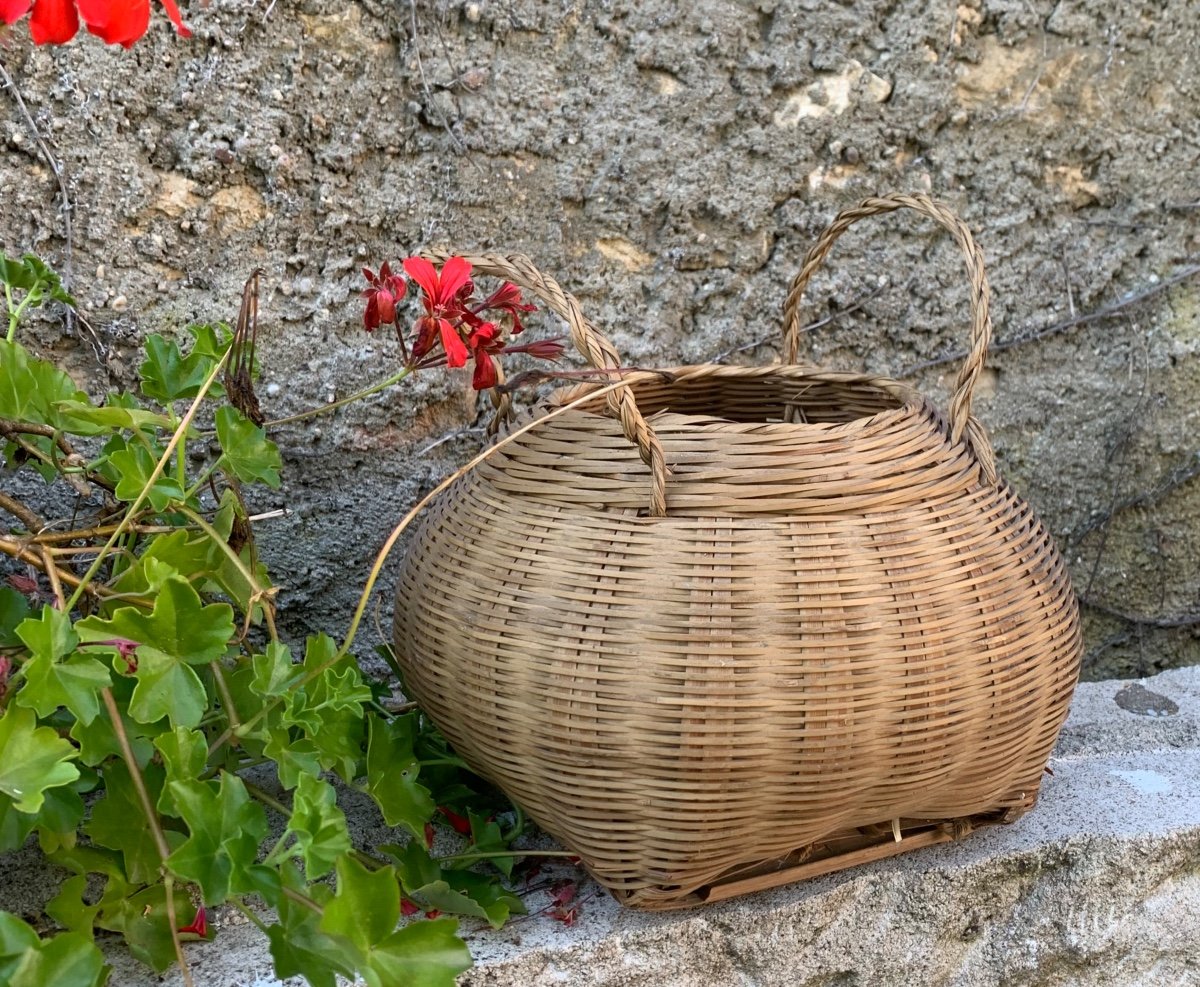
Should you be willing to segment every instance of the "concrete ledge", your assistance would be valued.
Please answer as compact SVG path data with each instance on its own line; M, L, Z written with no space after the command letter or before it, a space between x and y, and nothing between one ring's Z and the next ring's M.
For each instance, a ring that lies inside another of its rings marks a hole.
M715 987L831 987L835 985L1148 985L1175 987L1200 984L1200 738L1200 668L1187 668L1135 683L1112 681L1080 686L1036 809L1013 825L982 831L959 843L924 850L779 890L687 912L651 915L624 910L590 881L581 885L582 906L577 924L568 928L544 914L519 919L499 933L480 928L468 936L478 966L460 979L468 987ZM251 927L231 923L227 914L217 945L190 947L197 987L276 986L263 938ZM113 955L115 985L179 984L175 975L160 981L125 956ZM534 913L548 903L545 891L527 902Z

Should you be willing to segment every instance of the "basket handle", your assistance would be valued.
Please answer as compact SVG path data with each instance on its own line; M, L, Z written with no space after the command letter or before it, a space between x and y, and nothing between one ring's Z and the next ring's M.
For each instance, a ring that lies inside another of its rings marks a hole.
M971 287L971 343L969 352L959 372L949 408L950 436L955 443L966 437L980 460L986 478L995 483L994 455L983 427L971 414L973 392L984 365L991 337L990 292L985 272L983 255L967 226L945 205L927 196L919 194L891 194L886 196L866 198L856 206L842 210L820 236L805 258L800 270L793 280L784 305L784 363L796 363L801 329L799 308L811 276L823 263L837 238L857 220L903 208L910 208L933 220L951 233L962 250Z
M435 263L444 263L450 256L461 256L471 264L472 272L505 279L536 295L553 311L567 322L574 345L592 367L599 370L616 370L622 363L613 344L584 316L578 300L553 279L539 271L530 258L521 254L456 254L442 250L423 251L421 255ZM606 399L611 412L617 417L627 438L637 446L642 460L649 467L651 476L651 516L666 516L666 463L661 443L637 407L631 391L623 386L611 392Z

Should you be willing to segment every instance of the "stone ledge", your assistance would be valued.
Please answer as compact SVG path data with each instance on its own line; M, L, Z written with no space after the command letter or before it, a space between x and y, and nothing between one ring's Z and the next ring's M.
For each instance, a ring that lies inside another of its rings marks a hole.
M578 923L569 929L543 914L517 920L500 933L480 929L468 937L478 965L460 980L464 987L709 987L827 987L858 984L1021 985L1148 985L1178 987L1200 984L1200 679L1200 677L1200 667L1170 671L1138 683L1111 681L1080 686L1036 809L1012 826L981 831L958 844L930 848L796 885L697 910L656 915L625 911L590 881L580 888L583 905ZM227 925L215 946L189 946L197 987L277 987L264 940L251 926ZM114 983L129 987L181 983L174 974L160 981L124 955L113 955ZM546 903L534 897L531 911Z

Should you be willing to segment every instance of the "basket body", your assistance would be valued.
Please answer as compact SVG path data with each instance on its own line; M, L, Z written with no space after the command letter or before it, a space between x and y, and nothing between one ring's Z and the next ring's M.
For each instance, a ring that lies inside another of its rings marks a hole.
M398 588L395 633L408 688L467 761L577 854L598 880L629 904L657 909L692 904L961 835L978 824L1013 819L1031 806L1077 678L1081 645L1077 606L1062 559L1033 511L1002 482L986 480L968 438L957 439L933 407L894 381L789 366L764 368L680 368L673 381L646 379L628 385L662 445L669 473L667 517L647 516L648 470L601 398L537 424L457 482L430 506L409 548Z

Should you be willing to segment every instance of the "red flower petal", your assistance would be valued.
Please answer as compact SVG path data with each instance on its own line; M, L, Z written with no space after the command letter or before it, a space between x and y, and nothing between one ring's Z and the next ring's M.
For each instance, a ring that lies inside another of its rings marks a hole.
M410 917L417 914L420 910L420 908L410 900L402 897L401 902L401 911L403 916Z
M427 297L429 304L434 304L437 298L439 282L437 273L432 263L424 258L418 257L410 257L403 261L404 270L421 288Z
M195 918L191 924L178 929L178 933L190 933L206 939L207 934L207 927L206 910L202 905L197 911Z
M493 358L484 351L477 351L472 382L473 389L477 391L490 389L496 386L498 382L498 375Z
M445 806L438 806L437 811L442 814L454 829L460 834L469 836L471 833L471 828L469 820Z
M441 272L438 290L439 301L446 305L454 301L459 291L470 279L472 269L471 264L463 257L451 257L444 264Z
M28 12L32 4L32 0L0 0L0 21L9 25L14 23Z
M447 358L447 367L458 368L466 364L469 354L468 348L449 321L445 319L438 319L438 323L442 342Z
M185 38L190 38L192 33L183 22L180 12L174 0L161 0L162 3L179 36Z
M107 43L118 44L128 48L145 34L149 24L150 12L150 0L76 0L80 14L89 32L99 37Z
M79 17L73 0L35 0L30 21L30 32L33 42L38 45L49 44L63 44L72 39L78 31Z

